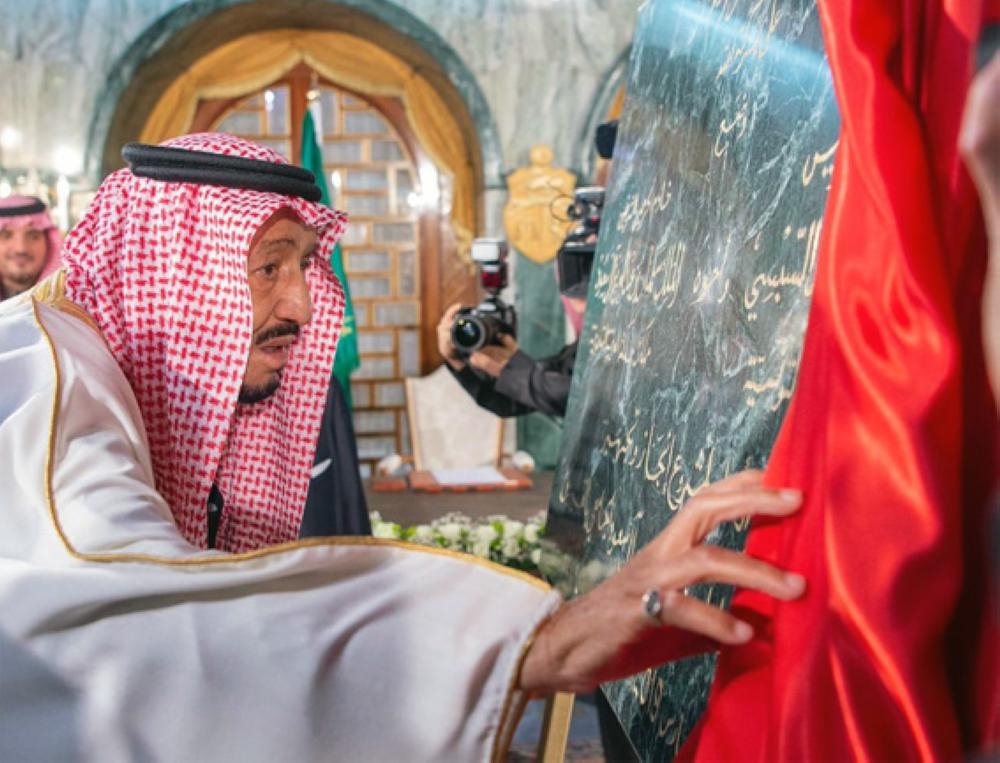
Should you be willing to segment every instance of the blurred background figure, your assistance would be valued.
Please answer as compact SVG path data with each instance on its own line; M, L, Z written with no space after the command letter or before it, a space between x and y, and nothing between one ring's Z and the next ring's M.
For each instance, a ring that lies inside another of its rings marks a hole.
M977 75L970 89L960 135L960 146L970 173L977 187L989 239L990 254L983 300L983 320L984 342L990 376L995 395L1000 405L1000 261L1000 155L1000 55L994 54Z
M0 200L0 300L10 298L31 288L44 276L58 268L60 259L61 237L49 214L47 207L39 198L27 196L11 196Z
M1000 54L995 53L1000 39L1000 25L992 25L984 36L984 43L991 44L992 50L980 50L980 69L972 83L966 104L959 141L966 165L978 191L989 243L989 257L982 298L983 343L989 377L996 404L1000 409ZM992 631L994 638L1000 629L1000 488L994 471L994 483L989 515L990 525L989 549L992 576L991 587ZM1000 699L994 691L992 722L982 754L984 761L1000 750Z

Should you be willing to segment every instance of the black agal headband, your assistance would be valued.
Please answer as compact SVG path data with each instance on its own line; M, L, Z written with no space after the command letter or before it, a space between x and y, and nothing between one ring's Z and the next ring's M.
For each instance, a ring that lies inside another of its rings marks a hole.
M21 205L5 207L0 206L0 218L5 217L18 217L38 214L46 211L47 207L40 199L32 198Z
M320 201L322 195L313 173L297 166L201 151L136 143L130 143L123 146L122 155L134 175L161 181L189 183L272 192L284 195L300 197L312 202Z

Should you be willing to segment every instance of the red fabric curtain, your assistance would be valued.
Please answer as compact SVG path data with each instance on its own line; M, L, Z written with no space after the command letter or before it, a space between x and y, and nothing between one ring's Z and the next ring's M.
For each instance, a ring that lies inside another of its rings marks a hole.
M980 341L979 301L986 259L985 237L975 195L957 152L957 134L972 67L972 51L985 15L997 9L978 0L819 0L827 49L842 117L841 135L825 218L815 289L796 392L768 466L770 484L803 488L807 501L797 518L778 524L756 524L750 535L747 552L806 575L810 589L801 601L780 605L744 591L737 594L733 606L757 625L757 637L744 647L722 651L706 715L683 749L681 758L763 760L954 759L997 740L997 630L988 596L987 506L996 475L996 409L986 384Z

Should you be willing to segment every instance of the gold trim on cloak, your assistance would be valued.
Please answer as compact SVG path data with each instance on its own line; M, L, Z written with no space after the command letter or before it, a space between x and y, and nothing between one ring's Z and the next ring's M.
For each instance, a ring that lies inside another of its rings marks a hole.
M96 322L86 310L66 297L65 288L66 272L60 268L35 286L31 292L31 298L36 302L43 303L82 321L100 335L103 341L104 336Z
M441 548L426 547L399 540L364 537L336 537L316 538L292 541L257 550L237 553L217 553L210 556L182 559L149 554L122 553L90 553L78 551L61 529L52 489L52 464L62 388L62 376L54 342L38 311L39 300L34 299L33 306L35 320L48 345L52 359L55 378L54 393L48 440L47 463L44 488L50 516L67 551L74 557L82 560L104 562L146 562L170 566L215 565L260 558L291 551L318 546L379 546L399 548L408 551L449 557L461 562L481 566L521 580L541 589L551 590L551 586L533 575L463 553ZM77 305L70 303L76 310L68 309L64 311L80 318L96 328L92 318Z
M375 546L397 548L410 553L420 553L449 557L461 563L477 565L522 581L542 590L551 590L551 586L530 574L451 550L423 547L402 541L364 537L316 538L294 541L248 552L179 559L149 554L122 553L89 553L78 551L66 535L60 520L52 488L55 445L63 382L55 343L45 325L38 308L39 303L49 305L83 321L104 338L92 317L82 308L65 297L65 272L60 271L38 286L32 294L32 307L34 319L48 346L53 365L54 379L53 394L44 471L44 493L49 517L59 538L69 555L79 560L101 563L146 563L170 567L189 567L226 565L321 546ZM490 760L499 761L505 759L513 733L507 729L515 728L528 699L517 688L521 667L534 638L534 631L521 647L508 682L491 749Z

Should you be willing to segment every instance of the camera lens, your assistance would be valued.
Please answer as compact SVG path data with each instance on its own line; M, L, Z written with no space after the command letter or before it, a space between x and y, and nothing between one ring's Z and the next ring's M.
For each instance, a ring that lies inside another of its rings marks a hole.
M485 328L480 320L473 316L463 316L456 319L452 328L452 341L459 350L470 353L485 345L486 333Z

